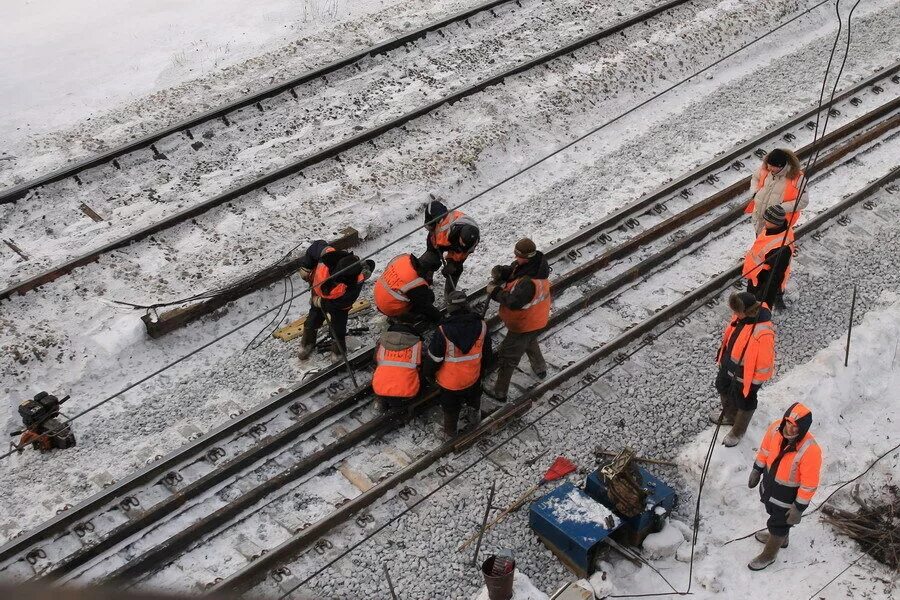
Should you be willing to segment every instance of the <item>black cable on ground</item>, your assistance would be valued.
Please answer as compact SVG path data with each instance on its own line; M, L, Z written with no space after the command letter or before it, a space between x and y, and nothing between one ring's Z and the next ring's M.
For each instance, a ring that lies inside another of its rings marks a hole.
M631 114L639 109L727 60L829 2L829 0L824 0L798 13L786 21L703 68L664 89L615 117L590 130L488 187L450 209L452 211L463 207L545 162L551 158ZM63 426L107 403L113 399L184 361L261 318L282 307L284 303L265 311L238 325L150 374L99 402L90 406L61 424ZM416 233L426 225L423 225L383 245L360 259L357 263L335 272L322 282L333 279L359 264ZM291 302L309 292L313 286L309 286L297 294L291 296L286 302ZM25 447L16 445L12 450L0 455L0 461ZM301 244L297 244L286 256ZM427 224L437 222L437 218Z

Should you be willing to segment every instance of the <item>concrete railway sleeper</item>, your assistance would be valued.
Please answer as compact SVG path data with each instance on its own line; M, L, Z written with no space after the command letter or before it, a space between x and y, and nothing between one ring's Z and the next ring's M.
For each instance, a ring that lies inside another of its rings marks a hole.
M285 571L288 562L312 548L332 529L347 522L356 515L390 492L416 488L402 487L413 477L425 471L449 455L467 449L508 426L515 419L528 412L534 403L567 381L579 376L603 359L617 360L617 354L633 344L644 341L662 324L676 319L695 307L707 303L740 279L740 265L725 271L648 318L629 327L591 352L529 389L484 421L471 432L462 434L425 453L403 470L392 475L365 492L338 507L334 511L277 546L266 551L229 577L214 585L214 591L243 592L263 580L284 581L274 575ZM798 240L816 232L837 216L867 199L900 178L900 167L896 167L886 175L825 210L796 230ZM411 501L407 492L407 498L401 498L409 509L421 500ZM492 444L485 444L483 451L490 455ZM416 493L422 500L431 494ZM334 549L334 543L329 541L329 550Z
M81 266L94 262L107 253L124 247L194 218L210 210L283 179L299 174L305 169L331 159L339 159L340 154L373 140L388 132L399 128L446 105L450 105L481 92L490 87L503 84L506 79L538 67L646 21L660 14L690 2L690 0L670 0L662 4L628 17L568 44L521 63L413 110L380 125L373 127L245 183L237 185L223 192L95 249L67 261L39 274L18 282L0 292L0 302L16 294L24 294L44 284L51 282Z
M90 519L100 510L115 510L121 498L133 496L133 490L143 485L150 485L189 460L195 464L225 439L263 417L320 388L340 370L339 364L328 369L318 378L284 394L266 406L248 413L245 417L226 425L187 448L131 477L106 493L66 512L32 534L9 543L0 551L4 564L31 551L50 536L63 535L74 526ZM83 564L182 506L192 498L222 481L259 458L285 445L290 437L277 434L263 440L202 479L187 485L171 498L161 502L159 506L144 510L140 519L130 520L98 543L86 547L59 561L55 567L44 566L41 574L62 574ZM571 260L565 257L568 252L605 231L632 218L633 214L666 198L654 192L625 209L553 247L548 254L556 260ZM295 435L315 429L326 419L356 406L367 390L359 391L334 403L329 403L293 425L291 431ZM604 266L617 255L624 256L628 253L614 249L604 259L589 261L594 269L579 267L554 284L560 289ZM696 183L709 169L716 168L733 160L730 156L727 161L720 159L694 173L666 188L670 196L684 198L676 191L689 182ZM370 348L354 354L353 361L358 368L371 362ZM654 228L657 237L664 235L670 228ZM614 279L620 284L637 274L633 272L628 276ZM861 122L871 122L873 110ZM841 129L848 135L853 131L848 126ZM605 294L616 287L607 284ZM473 299L482 295L480 291L473 294ZM750 151L751 147L745 146L742 151ZM831 136L836 142L841 136ZM603 294L594 294L595 299Z
M324 461L342 460L338 455L376 433L398 426L397 415L386 415L375 418L343 436L328 446L306 457L280 474L246 492L238 499L190 526L140 556L130 556L124 565L108 576L104 581L123 581L133 578L170 560L174 553L186 549L205 535L227 525L243 512L257 504L264 497L282 490L283 486L307 474ZM575 314L604 299L608 300L615 292L622 289L641 275L647 273L689 246L702 240L710 233L736 220L742 213L739 206L737 211L729 210L723 216L712 221L641 262L640 268L632 268L603 285L583 293L580 297L554 313L550 328L562 325ZM843 145L821 159L820 168L834 163L850 151L878 138L899 124L897 118L888 122L892 127L875 128L856 138L851 143ZM582 268L574 269L555 282L555 288L559 290L604 267L609 261L591 261L592 270ZM428 396L416 403L407 416L421 412L432 399ZM674 217L670 229L682 221ZM510 418L519 414L514 410L503 418ZM834 141L826 140L826 144Z

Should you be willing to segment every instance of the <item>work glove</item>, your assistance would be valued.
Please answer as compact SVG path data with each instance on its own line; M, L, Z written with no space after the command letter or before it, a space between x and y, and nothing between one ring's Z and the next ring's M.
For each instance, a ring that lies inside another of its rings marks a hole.
M311 270L307 268L303 267L302 266L299 270L299 274L301 278L305 281L309 281L311 273Z
M363 262L362 267L362 272L364 279L368 279L372 274L374 272L375 264L373 260L370 259Z
M795 506L797 505L792 505L788 511L786 519L786 523L790 525L798 525L801 521L802 512Z
M317 308L321 308L322 302L322 298L316 295L313 295L311 299L311 305Z
M495 265L491 271L491 279L495 281L499 281L503 279L504 269L504 265Z
M751 471L748 483L748 487L752 489L756 487L759 483L761 478L761 473L758 469L754 468Z

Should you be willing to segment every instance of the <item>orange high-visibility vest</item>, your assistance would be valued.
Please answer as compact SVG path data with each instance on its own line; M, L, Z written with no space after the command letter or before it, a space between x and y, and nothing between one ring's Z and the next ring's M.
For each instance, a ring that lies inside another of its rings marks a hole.
M376 354L376 367L372 381L373 392L380 396L400 398L413 398L419 393L420 385L419 369L421 365L422 342L418 341L411 347L401 350L388 350L379 344Z
M744 324L733 343L732 338L737 327L738 318L736 314L726 328L718 355L717 362L725 367L728 374L742 384L742 393L745 398L750 392L751 385L758 385L770 379L774 373L775 351L775 325L770 321ZM724 356L730 344L731 351L729 356Z
M418 275L411 261L411 255L406 254L395 257L389 264L376 282L374 295L376 306L380 312L390 317L396 317L409 311L410 301L406 293L412 289L424 285L428 285L427 281Z
M442 325L439 329L444 336L446 345L442 363L436 375L436 381L444 389L454 391L462 390L472 386L480 379L482 352L487 330L486 324L482 321L482 330L478 339L468 352L464 353L448 339Z
M510 332L525 333L541 329L548 324L551 305L550 281L546 279L532 279L535 289L533 299L521 309L513 309L501 304L499 315ZM504 287L504 291L512 291L521 280L521 277L507 283Z
M314 294L322 298L332 300L338 299L346 293L348 286L344 283L340 283L334 286L328 294L324 293L321 287L324 282L331 276L330 270L320 259L315 268L313 275L313 285L312 290ZM335 248L329 246L322 251L322 255L335 251ZM359 284L365 280L364 276L361 274L356 277Z
M449 239L450 230L454 224L465 224L477 227L477 223L470 217L458 210L450 210L436 224L435 228L429 235L432 246L440 250L451 247L451 243ZM470 252L461 252L447 251L446 255L446 259L462 262L467 258Z
M821 450L814 437L808 432L800 439L784 446L785 439L780 430L783 419L778 419L770 425L763 438L756 456L755 464L764 470L767 476L764 480L765 489L760 491L769 495L768 501L779 507L788 508L795 502L802 505L808 505L816 491L819 483L822 455ZM801 415L810 411L799 402L791 412Z
M789 226L785 237L785 232L770 235L764 230L759 234L751 248L746 254L742 271L742 276L746 278L756 287L759 282L759 275L761 271L771 270L772 266L765 262L766 255L771 251L780 247L783 241L793 254L795 240L793 228ZM780 289L784 291L791 272L791 265L789 260Z
M785 207L786 221L792 228L800 218L800 211L789 211L788 209L798 198L800 194L800 183L804 173L801 171L794 177L789 179L786 183L782 200L782 204L786 203L790 206ZM758 173L757 190L761 190L770 172L763 164ZM746 215L753 213L755 206L755 201L751 199L744 211Z

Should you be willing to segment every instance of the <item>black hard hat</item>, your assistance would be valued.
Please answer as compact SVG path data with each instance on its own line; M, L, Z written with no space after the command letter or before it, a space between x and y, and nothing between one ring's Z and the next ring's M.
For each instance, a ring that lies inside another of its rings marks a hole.
M441 261L440 256L436 253L431 251L427 251L417 258L419 266L423 271L432 273L438 270L441 265Z
M460 241L466 248L472 248L478 243L480 236L479 230L476 226L465 224L460 229L459 235Z

